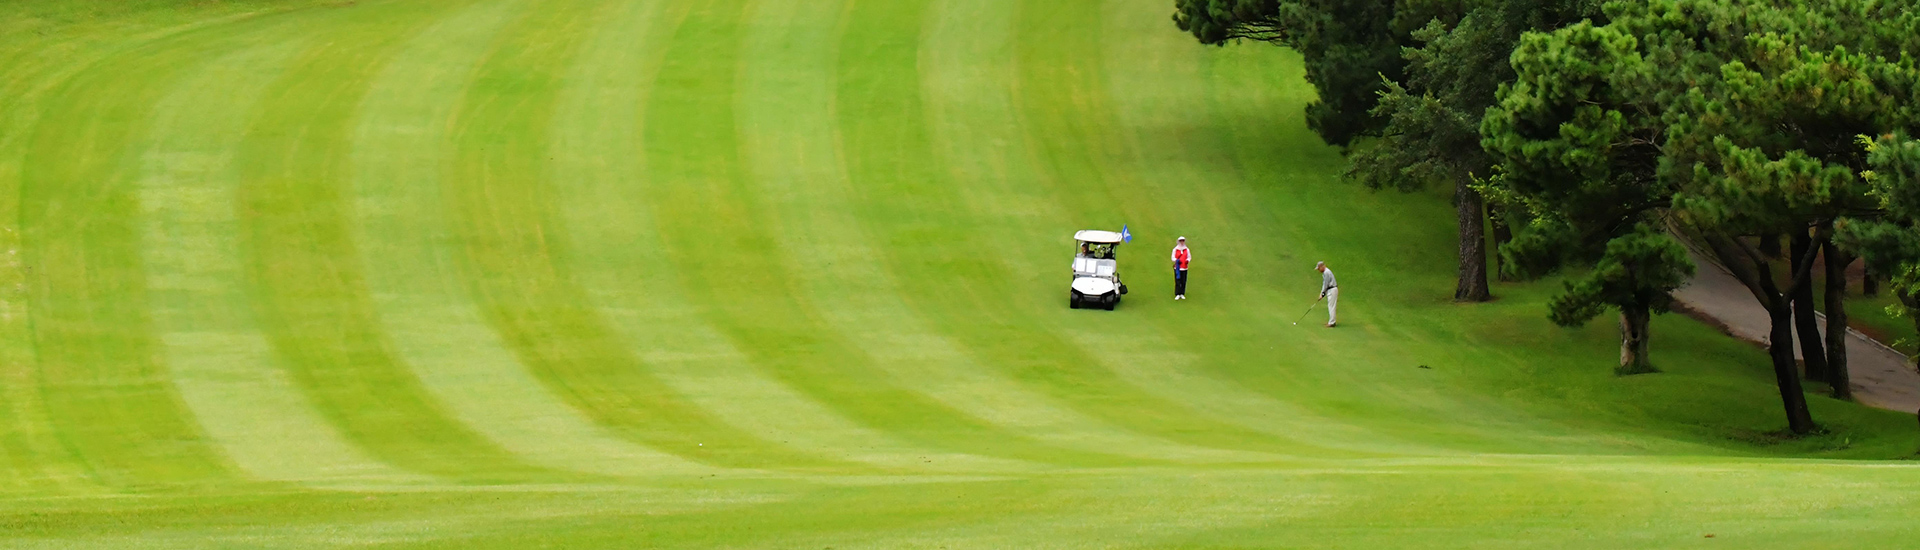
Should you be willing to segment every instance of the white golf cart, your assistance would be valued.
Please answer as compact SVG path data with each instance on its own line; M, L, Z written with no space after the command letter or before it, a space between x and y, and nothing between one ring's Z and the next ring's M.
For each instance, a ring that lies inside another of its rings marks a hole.
M1070 308L1077 309L1085 307L1113 310L1128 290L1117 274L1117 263L1114 250L1123 242L1123 236L1117 232L1098 230L1084 230L1076 233L1074 237L1077 243L1076 254L1073 261L1073 277L1070 293Z

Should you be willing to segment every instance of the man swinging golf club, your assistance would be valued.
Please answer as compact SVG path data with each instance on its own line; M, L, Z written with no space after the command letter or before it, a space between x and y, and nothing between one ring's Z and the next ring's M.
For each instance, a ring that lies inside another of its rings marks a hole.
M1191 257L1190 251L1186 245L1186 239L1182 236L1177 239L1176 244L1172 251L1171 258L1174 269L1174 300L1185 300L1184 294L1187 280L1188 267Z
M1315 269L1323 275L1323 282L1320 291L1320 297L1326 300L1329 317L1326 327L1336 327L1337 317L1337 306L1338 288L1334 274L1326 265L1324 261L1317 262Z

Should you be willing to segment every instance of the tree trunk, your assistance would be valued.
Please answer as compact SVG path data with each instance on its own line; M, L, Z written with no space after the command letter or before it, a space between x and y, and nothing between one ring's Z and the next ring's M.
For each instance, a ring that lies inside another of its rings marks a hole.
M1778 296L1768 308L1771 320L1770 344L1768 351L1776 376L1776 380L1788 421L1790 431L1794 434L1807 434L1813 432L1815 428L1805 397L1798 370L1794 358L1792 331L1792 314L1790 302L1785 296Z
M1458 219L1460 259L1455 301L1468 302L1481 302L1491 300L1487 277L1483 204L1483 200L1479 193L1468 186L1468 178L1459 178L1456 185L1455 199Z
M1649 308L1642 307L1622 308L1620 317L1621 333L1621 362L1615 373L1621 375L1627 375L1657 372L1651 362L1649 352L1650 336L1649 329L1651 312Z
M1920 333L1920 297L1896 287L1893 291L1895 296L1902 305L1906 313L1906 317L1910 319L1914 326L1916 333ZM1920 367L1920 354L1916 354L1910 359L1915 367Z
M1501 208L1493 208L1489 207L1489 214L1493 231L1493 253L1497 256L1501 248L1514 239L1508 212ZM1496 277L1499 282L1514 282L1518 278L1507 270L1503 259L1496 270Z
M1793 286L1791 298L1794 325L1796 329L1806 376L1810 380L1827 381L1830 373L1820 339L1813 298L1813 284L1802 284ZM1803 228L1790 236L1790 261L1793 273L1799 273L1809 267L1802 262L1808 262L1815 251L1813 240Z
M1846 283L1845 270L1853 258L1842 253L1830 239L1822 239L1822 252L1825 257L1826 276L1824 302L1827 326L1826 340L1827 364L1832 389L1831 394L1835 399L1852 400L1846 345L1848 316L1844 306L1845 302Z
M1878 296L1880 291L1879 286L1878 275L1873 268L1873 264L1869 261L1862 260L1863 272L1862 292L1864 296L1873 297Z
M1808 434L1816 429L1808 409L1793 352L1792 325L1792 309L1788 292L1780 288L1764 253L1735 237L1706 232L1701 237L1729 271L1746 286L1768 313L1770 324L1768 352L1791 432L1795 434ZM1794 283L1801 283L1809 275L1797 271L1788 278Z

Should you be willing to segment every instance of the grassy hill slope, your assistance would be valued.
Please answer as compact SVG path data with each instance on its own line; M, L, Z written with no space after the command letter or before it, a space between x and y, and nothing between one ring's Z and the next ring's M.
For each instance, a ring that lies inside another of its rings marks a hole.
M1203 48L1171 27L1163 1L1033 0L136 2L54 1L0 5L0 425L0 535L17 547L478 547L714 545L799 547L1268 546L1376 547L1893 546L1914 541L1920 482L1914 417L1813 398L1825 436L1779 441L1779 407L1763 354L1682 317L1655 321L1656 376L1612 377L1617 337L1607 322L1576 331L1551 327L1541 305L1558 283L1498 286L1493 304L1452 305L1452 209L1437 195L1368 192L1338 178L1342 160L1305 130L1299 116L1311 93L1292 54L1266 45ZM1132 295L1113 313L1065 308L1072 231L1128 225L1137 239L1120 254ZM1338 271L1343 295L1341 329L1289 324L1315 297L1318 259ZM1163 254L1179 234L1195 247L1190 300L1173 303Z

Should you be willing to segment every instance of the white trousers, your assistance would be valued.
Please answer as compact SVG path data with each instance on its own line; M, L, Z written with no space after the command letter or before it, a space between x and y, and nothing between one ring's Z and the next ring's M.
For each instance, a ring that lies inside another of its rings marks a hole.
M1327 290L1326 295L1327 308L1329 316L1328 324L1332 324L1336 323L1337 315L1337 310L1338 288L1336 287Z

